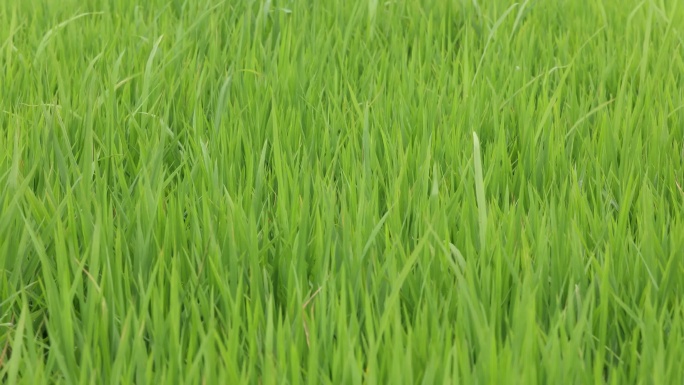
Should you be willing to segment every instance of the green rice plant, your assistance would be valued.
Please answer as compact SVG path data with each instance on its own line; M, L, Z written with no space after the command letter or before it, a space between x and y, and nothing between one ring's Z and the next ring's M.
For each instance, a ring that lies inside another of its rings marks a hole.
M206 0L9 0L0 2L0 381L4 384L266 384L449 383L678 384L684 382L684 119L684 9L678 0L536 1L392 0L388 1Z

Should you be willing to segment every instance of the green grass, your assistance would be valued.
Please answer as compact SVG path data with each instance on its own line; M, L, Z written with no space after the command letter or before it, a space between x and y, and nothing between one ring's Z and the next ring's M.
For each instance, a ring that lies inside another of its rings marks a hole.
M0 381L4 384L265 384L444 383L483 384L680 384L684 383L684 48L684 4L677 0L561 1L381 0L348 1L190 0L11 0L0 2Z

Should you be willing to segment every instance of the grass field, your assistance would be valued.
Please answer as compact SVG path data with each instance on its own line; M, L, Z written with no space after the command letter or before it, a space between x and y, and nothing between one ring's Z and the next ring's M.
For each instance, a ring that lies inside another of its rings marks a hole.
M524 0L517 4L504 0L225 1L191 0L0 0L0 381L4 384L375 384L684 384L684 3L676 0Z

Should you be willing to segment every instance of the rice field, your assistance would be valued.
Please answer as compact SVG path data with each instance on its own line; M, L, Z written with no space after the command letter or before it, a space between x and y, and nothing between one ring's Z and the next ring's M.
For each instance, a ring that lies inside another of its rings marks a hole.
M684 384L684 4L676 0L520 0L366 0L362 1L236 0L6 0L0 2L0 383L11 384Z

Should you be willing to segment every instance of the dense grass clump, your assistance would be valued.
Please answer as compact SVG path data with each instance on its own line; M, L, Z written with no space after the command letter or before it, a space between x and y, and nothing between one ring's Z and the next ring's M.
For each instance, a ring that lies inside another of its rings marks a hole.
M684 3L675 0L547 1L395 0L391 1L205 0L0 0L0 381L4 384L270 384L451 383L476 384L682 384L684 372Z

